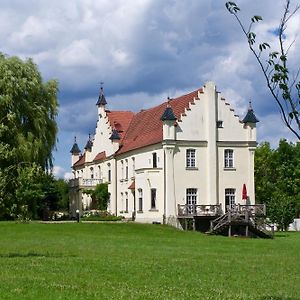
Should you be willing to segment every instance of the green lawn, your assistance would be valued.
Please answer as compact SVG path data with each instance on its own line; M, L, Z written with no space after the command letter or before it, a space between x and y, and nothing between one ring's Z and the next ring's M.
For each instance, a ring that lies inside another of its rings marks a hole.
M207 236L199 233L179 231L173 228L156 225L126 224L40 224L36 223L20 224L0 222L0 299L265 299L300 299L300 233L278 234L274 240L230 238L215 236Z

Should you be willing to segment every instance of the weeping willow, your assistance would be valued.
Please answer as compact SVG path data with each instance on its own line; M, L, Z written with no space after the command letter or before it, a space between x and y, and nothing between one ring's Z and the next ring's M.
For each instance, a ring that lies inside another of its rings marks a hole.
M13 199L14 191L17 185L16 178L20 168L24 166L28 167L32 164L40 166L45 171L51 170L53 158L52 153L55 148L57 137L57 126L56 119L58 111L58 103L57 98L58 88L58 84L56 80L51 80L44 82L36 64L31 59L23 60L17 57L9 57L0 53L0 178L0 210L5 204L5 198L9 197Z

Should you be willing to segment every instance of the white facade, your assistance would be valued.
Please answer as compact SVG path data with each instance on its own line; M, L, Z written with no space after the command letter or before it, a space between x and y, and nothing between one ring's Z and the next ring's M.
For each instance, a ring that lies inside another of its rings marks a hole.
M168 101L156 107L134 114L130 112L111 112L106 109L106 105L99 104L97 125L91 148L86 150L80 158L76 153L72 153L72 161L74 177L71 195L71 208L73 212L77 209L89 209L91 202L90 196L82 193L82 188L95 186L97 182L107 182L110 195L109 211L114 214L130 218L134 215L137 222L165 222L173 224L177 219L177 210L178 204L192 204L209 205L220 204L224 211L227 204L246 204L242 197L243 184L247 187L248 204L255 204L254 181L254 153L256 146L256 119L251 108L248 112L254 116L254 120L245 119L243 123L228 103L222 97L212 82L208 82L203 88L186 95ZM162 115L168 106L177 119L169 119L161 120ZM120 139L110 139L114 129Z

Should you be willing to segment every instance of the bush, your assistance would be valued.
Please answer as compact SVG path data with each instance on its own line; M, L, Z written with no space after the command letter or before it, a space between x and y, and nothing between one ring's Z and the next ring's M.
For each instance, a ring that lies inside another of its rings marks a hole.
M85 211L82 216L82 220L87 221L119 221L123 219L124 217L121 216L117 216L113 215L106 211L98 210L91 210L89 211Z

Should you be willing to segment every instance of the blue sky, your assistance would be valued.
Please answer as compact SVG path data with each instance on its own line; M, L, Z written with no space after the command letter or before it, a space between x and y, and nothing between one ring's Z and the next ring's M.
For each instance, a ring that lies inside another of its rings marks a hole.
M0 51L10 56L15 55L25 58L31 57L39 67L44 79L56 78L59 82L59 97L60 106L58 120L59 130L57 150L54 154L54 171L57 176L66 177L70 176L70 150L75 134L82 150L87 140L89 132L94 133L97 115L96 103L98 95L100 82L104 80L104 87L109 109L138 111L143 108L151 107L165 100L168 96L175 97L200 87L207 81L212 80L241 116L245 114L250 98L260 122L258 126L258 141L269 141L275 147L280 138L294 139L284 127L276 107L265 86L262 75L235 20L227 11L223 0L96 0L49 1L43 0L0 0ZM254 29L261 40L269 42L274 50L277 48L275 32L279 22L285 1L262 0L236 1L242 10L241 15L245 21L254 15L263 15L264 21ZM291 71L295 73L300 63L300 38L296 36L300 28L299 14L289 22L286 34L286 44L297 38L289 52Z

